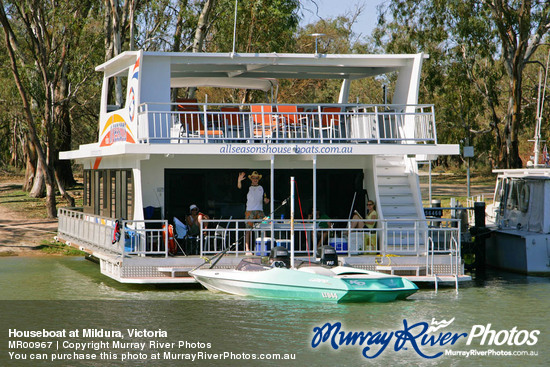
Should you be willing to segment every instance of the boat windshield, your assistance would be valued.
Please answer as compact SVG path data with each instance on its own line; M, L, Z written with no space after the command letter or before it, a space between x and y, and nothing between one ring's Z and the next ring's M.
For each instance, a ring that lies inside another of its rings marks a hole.
M250 259L245 259L241 260L241 261L236 268L236 270L243 271L263 271L271 269L272 268L261 263L262 259L260 258L248 258Z

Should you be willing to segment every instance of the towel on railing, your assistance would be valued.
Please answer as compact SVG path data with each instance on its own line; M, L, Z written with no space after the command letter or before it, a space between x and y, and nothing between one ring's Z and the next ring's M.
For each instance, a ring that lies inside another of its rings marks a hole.
M173 219L176 231L176 238L178 239L182 239L187 235L187 231L188 231L187 225L180 221L178 218L174 217Z

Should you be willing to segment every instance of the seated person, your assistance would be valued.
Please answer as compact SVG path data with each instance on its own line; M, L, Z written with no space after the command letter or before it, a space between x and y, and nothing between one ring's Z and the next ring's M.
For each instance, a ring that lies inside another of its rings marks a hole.
M206 228L206 223L202 223L204 219L209 219L208 216L200 212L198 207L193 203L190 207L190 214L186 218L186 223L188 228L187 235L189 240L192 240L192 242L188 244L188 250L190 254L198 254L199 252L197 247L198 245L197 238L200 234L201 228Z
M377 247L377 235L375 230L371 230L361 231L362 228L372 229L376 227L378 217L375 208L375 203L370 199L367 203L367 212L366 219L363 218L357 210L354 210L350 223L350 229L358 229L359 231L351 233L350 246L354 251L375 251Z
M364 223L363 218L356 209L355 211L354 209L350 224L350 228L355 229L359 229L365 227L365 221Z
M318 222L317 228L319 228L318 235L317 250L326 243L329 236L329 231L328 229L332 228L332 224L328 215L324 214L320 215L320 211L316 209L315 219L319 219L323 221ZM308 219L313 219L313 215L311 213L308 217Z
M367 228L372 229L376 228L378 216L376 210L375 202L371 200L368 200L367 205L367 212L366 219L364 223ZM377 234L375 230L370 230L368 236L365 236L365 249L368 250L375 251L377 248Z

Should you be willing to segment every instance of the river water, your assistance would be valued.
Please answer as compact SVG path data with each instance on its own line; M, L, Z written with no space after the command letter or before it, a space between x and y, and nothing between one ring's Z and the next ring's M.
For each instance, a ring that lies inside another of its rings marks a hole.
M122 285L100 274L98 265L80 258L64 257L0 257L0 366L172 366L392 366L402 363L429 366L550 366L550 279L489 271L458 291L451 288L421 290L407 300L383 304L339 304L265 300L212 293L199 288ZM347 345L334 330L329 335L327 323L343 332L363 332L366 338ZM444 320L452 323L431 333L428 339L426 328ZM32 338L22 331L32 331L43 334Z

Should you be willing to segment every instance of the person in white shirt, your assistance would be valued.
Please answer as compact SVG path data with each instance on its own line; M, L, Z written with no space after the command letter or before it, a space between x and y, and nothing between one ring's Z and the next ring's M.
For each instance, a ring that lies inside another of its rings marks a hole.
M259 181L263 176L256 171L253 171L248 177L251 181L247 196L247 200L245 212L245 219L250 220L264 219L263 205L268 203L270 201L261 185L259 185ZM242 181L245 180L246 172L240 172L238 178L237 187L241 190L243 187ZM245 237L245 249L248 253L250 250L250 231L247 231ZM247 228L253 228L254 222L247 222Z

